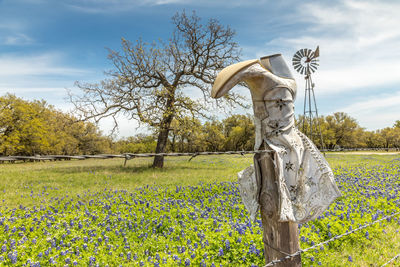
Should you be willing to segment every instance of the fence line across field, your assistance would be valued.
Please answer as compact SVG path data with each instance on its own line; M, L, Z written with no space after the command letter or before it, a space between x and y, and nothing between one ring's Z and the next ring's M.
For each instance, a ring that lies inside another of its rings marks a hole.
M274 150L255 150L251 151L234 151L212 152L208 151L204 152L184 153L135 153L113 154L84 155L73 156L69 155L57 155L35 156L14 156L0 157L0 163L6 162L27 161L46 161L67 160L76 159L81 160L94 158L97 159L122 158L126 159L124 165L126 164L127 160L129 160L140 157L170 156L190 156L190 160L197 156L206 155L229 155L238 154L240 155L262 153L271 152Z
M363 225L355 229L333 237L329 239L318 244L312 246L305 249L301 249L298 251L292 254L288 254L288 255L280 259L272 261L263 266L266 267L273 266L277 264L285 261L307 251L318 248L329 243L348 235L353 234L353 233L368 227L384 220L390 219L398 215L400 215L400 212L398 212L393 214L386 216L382 218ZM400 254L391 259L391 261L392 261L396 260L400 255ZM389 263L390 263L390 261L384 264L383 266L384 266ZM280 252L283 254L287 254L288 253Z
M98 159L121 158L125 159L124 166L127 160L140 157L170 156L190 156L190 160L197 156L206 155L222 155L226 154L230 155L237 154L241 155L250 154L254 154L266 152L271 152L274 150L255 150L251 151L231 151L213 152L209 151L199 152L189 152L157 153L134 153L112 154L83 155L48 155L40 156L42 155L32 156L0 156L0 163L8 162L25 161L46 161L67 160L76 159L81 160L94 158ZM320 152L335 152L358 151L399 151L396 149L373 148L349 148L345 149L324 149Z

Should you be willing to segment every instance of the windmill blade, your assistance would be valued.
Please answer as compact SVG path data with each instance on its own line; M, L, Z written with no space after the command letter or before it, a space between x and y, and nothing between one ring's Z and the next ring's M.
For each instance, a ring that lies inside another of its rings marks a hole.
M296 70L300 68L301 66L301 64L296 64L292 66L296 69Z
M295 71L299 71L303 66L300 64L298 64L293 67L297 70Z
M302 57L300 53L300 51L297 51L293 57L293 60L300 61Z
M318 68L317 67L310 64L310 66L309 67L312 72L316 72L314 71Z
M302 49L298 50L298 52L301 59L304 55L303 52L303 49Z
M300 64L301 66L301 61L300 60L296 60L292 62L294 66L295 65L299 65Z
M310 49L305 49L305 56L308 58L311 56L312 52Z
M293 65L300 64L301 64L300 60L294 59L293 58L292 63Z
M310 64L312 67L317 68L318 67L318 63L315 62L311 62Z
M294 57L293 56L292 62L300 62L300 58Z
M313 58L311 62L313 62L317 64L319 64L318 61L319 63L319 59L317 58Z
M293 67L297 70L295 71L299 71L302 67L302 65L301 64L297 64Z

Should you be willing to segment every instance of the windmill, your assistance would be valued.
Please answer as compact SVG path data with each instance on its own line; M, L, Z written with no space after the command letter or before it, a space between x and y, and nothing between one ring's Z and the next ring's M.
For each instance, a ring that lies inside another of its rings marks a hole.
M302 132L305 134L313 141L318 133L319 132L321 143L321 148L324 149L324 147L321 129L318 118L318 110L315 98L314 89L315 85L312 80L311 74L314 73L319 65L319 47L318 45L314 52L310 49L301 49L296 52L293 57L292 62L294 69L301 74L304 75L305 81L306 81L305 86L304 109L302 125ZM309 123L308 128L306 123Z

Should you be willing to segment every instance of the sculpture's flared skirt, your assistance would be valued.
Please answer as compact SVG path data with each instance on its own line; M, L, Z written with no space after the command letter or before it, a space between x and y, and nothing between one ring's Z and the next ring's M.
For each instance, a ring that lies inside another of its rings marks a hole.
M288 133L263 140L267 148L273 151L268 156L272 159L274 167L274 172L263 173L260 167L259 162L260 155L255 155L255 164L238 173L239 183L239 188L243 201L251 216L254 220L260 205L267 207L271 199L261 192L267 192L269 188L261 188L269 183L263 183L261 179L274 179L278 192L278 203L277 208L278 220L282 222L290 221L298 223L304 223L314 219L321 215L324 210L337 198L342 196L335 182L333 173L325 159L314 145L306 136L293 127ZM265 177L271 175L274 177Z

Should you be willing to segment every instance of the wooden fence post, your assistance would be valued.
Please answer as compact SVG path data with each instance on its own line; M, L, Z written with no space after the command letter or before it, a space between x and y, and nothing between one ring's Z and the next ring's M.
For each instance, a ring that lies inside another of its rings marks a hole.
M263 231L264 254L266 263L283 258L289 254L292 254L300 250L298 227L297 223L291 222L278 222L278 208L279 198L277 185L275 181L275 167L271 153L256 154L256 158L260 167L262 185L260 195L260 209L262 221ZM282 267L301 267L301 258L300 254L296 256L275 265L273 266Z

